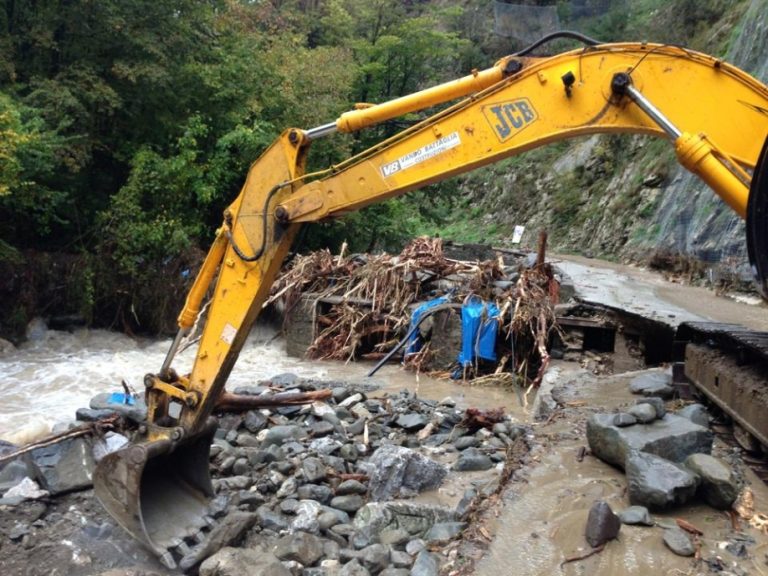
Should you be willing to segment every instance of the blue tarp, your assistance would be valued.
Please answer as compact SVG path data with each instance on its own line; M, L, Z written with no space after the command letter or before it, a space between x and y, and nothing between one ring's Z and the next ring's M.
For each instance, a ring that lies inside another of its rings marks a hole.
M457 360L463 366L470 365L476 357L493 361L497 360L495 350L498 325L499 308L492 303L487 303L475 297L469 300L462 308L462 348Z
M428 311L437 306L450 302L450 296L443 296L423 303L413 311L409 330L415 326L424 315ZM418 352L421 348L423 344L422 339L418 330L416 330L412 335L408 343L405 354L412 354Z
M131 396L124 393L111 393L107 401L112 404L133 405L135 404L135 399Z

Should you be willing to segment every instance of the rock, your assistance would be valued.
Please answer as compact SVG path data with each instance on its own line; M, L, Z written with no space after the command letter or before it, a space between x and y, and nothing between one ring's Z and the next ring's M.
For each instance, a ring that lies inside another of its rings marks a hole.
M364 502L361 496L357 494L349 494L351 495L346 495L334 497L330 502L330 506L337 509L347 512L355 512L363 506Z
M235 462L232 467L232 473L236 475L245 475L249 471L250 467L248 460L245 458L238 458Z
M235 442L236 445L244 447L258 447L262 444L260 440L255 435L245 432L237 435Z
M672 527L664 530L663 537L664 543L676 554L687 557L693 556L695 552L695 548L688 534L679 527Z
M327 475L325 467L321 460L315 457L307 457L302 463L302 469L305 479L310 483L316 483L325 479Z
M664 401L663 399L659 397L649 396L649 397L638 399L635 404L642 404L647 403L652 405L656 409L657 418L663 418L667 413Z
M588 516L585 533L586 540L593 548L601 545L610 540L617 538L621 525L619 518L612 510L608 504L602 500L598 500L591 506Z
M260 410L250 410L246 415L243 424L248 431L254 434L259 432L266 427L268 421L266 416Z
M447 470L441 465L413 450L399 446L385 445L378 449L369 459L365 466L369 476L369 491L371 499L375 501L387 500L400 496L403 491L406 495L436 488L440 485L447 474Z
M640 452L634 452L627 458L626 467L629 500L633 504L640 505L655 509L664 509L687 502L694 496L699 483L699 478L681 466L652 454Z
M706 428L709 427L710 416L706 408L700 404L691 404L686 406L677 412L677 415L687 419L698 425Z
M422 537L436 522L459 522L459 516L455 511L447 507L405 502L381 502L369 503L358 510L353 522L356 529L367 531L375 541L379 541L379 536L384 530L403 529L412 535Z
M330 455L337 451L342 447L342 443L334 438L330 437L324 437L313 440L310 444L310 450L322 455Z
M92 485L92 475L94 464L91 446L83 438L75 438L33 450L28 456L28 463L42 487L52 495L88 488Z
M624 412L616 413L613 420L613 425L617 427L625 427L633 425L637 423L637 419L632 415L628 413Z
M239 476L233 476L214 479L212 482L216 491L227 490L242 490L248 488L252 485L253 481L251 477L246 475Z
M336 386L332 388L332 397L334 401L338 404L340 403L350 396L353 393L347 387L343 386Z
M98 394L91 398L89 405L92 410L109 410L112 412L116 412L137 423L143 423L146 419L147 409L143 397L133 398L127 403L123 402L124 394L106 393Z
M359 453L356 447L352 444L344 444L341 448L338 455L346 461L354 462L358 460L359 456Z
M35 481L28 477L24 477L20 482L6 491L3 497L7 499L20 498L20 501L27 500L36 500L45 497L49 495L48 491L40 489L39 485Z
M273 552L278 559L298 562L304 566L312 566L323 556L323 541L319 538L311 534L304 532L299 532L283 537L277 541Z
M409 555L414 556L426 548L426 543L421 539L417 538L410 541L406 545L405 550Z
M604 461L623 469L628 455L632 450L650 453L675 462L681 462L690 455L696 453L710 453L713 436L709 430L673 414L667 414L664 419L658 419L646 425L621 428L614 425L614 414L595 414L587 422L587 438L591 452Z
M371 419L372 415L368 409L362 404L356 404L350 408L350 413L357 417L357 418L361 418L366 420Z
M94 422L107 417L114 415L115 411L108 409L102 409L96 410L84 407L76 409L76 420L83 422Z
M406 568L398 568L391 566L379 573L379 576L409 576L411 571Z
M310 427L312 433L315 438L329 435L335 431L335 427L330 422L324 421L319 421L313 423Z
M16 351L14 344L7 340L0 337L0 357L8 355Z
M277 491L277 498L286 498L291 495L296 493L300 485L292 475L290 478L286 478Z
M634 394L641 394L644 396L655 396L667 399L671 398L674 392L671 375L667 373L656 372L639 375L630 382L630 391Z
M422 550L418 555L411 569L410 576L439 576L439 565L435 556L426 550Z
M332 527L342 522L342 521L335 513L326 511L321 513L317 518L320 530L327 531Z
M30 341L41 341L46 339L48 330L48 327L44 319L39 317L34 317L28 324L26 328L26 338Z
M409 568L413 563L413 558L408 553L401 551L395 550L390 551L390 558L392 563L395 568Z
M398 417L395 424L409 432L417 431L426 426L429 421L423 414L412 412L413 413L404 414Z
M701 481L700 492L707 503L714 508L725 510L730 509L739 492L739 484L731 468L721 460L705 454L695 454L688 457L685 461L685 466L700 477Z
M381 544L389 545L394 547L398 547L404 545L411 539L411 535L405 530L401 528L396 528L394 529L389 529L381 531L378 537Z
M6 464L0 467L0 492L3 492L16 485L27 477L33 476L34 472L23 457L18 458L10 461ZM15 446L7 451L7 454L15 450ZM1 453L0 455L6 455Z
M118 450L127 444L129 440L125 435L110 431L103 436L104 437L94 441L92 452L93 458L95 462L99 462L106 455Z
M433 525L424 536L424 539L429 543L442 543L451 540L460 534L466 528L467 524L464 522L441 522Z
M338 406L344 408L348 408L364 400L363 395L359 393L355 393L342 401L338 403Z
M360 554L358 560L367 570L375 574L384 569L389 563L389 551L388 547L380 543L376 543L366 547L360 551Z
M277 532L287 529L289 525L288 520L281 514L272 511L267 506L263 505L258 508L256 512L259 523L263 528L273 530Z
M337 495L358 494L362 495L367 493L368 489L365 485L358 481L350 479L344 481L337 487L336 492Z
M480 443L479 439L474 436L461 436L454 442L454 446L459 450L464 450L471 447L477 447Z
M322 507L318 502L311 500L302 500L296 508L296 517L291 524L291 529L295 531L304 531L312 533L317 533L320 529L318 518L321 512Z
M654 406L648 403L643 403L641 404L637 404L631 407L626 412L636 418L638 422L645 424L652 422L658 417Z
M494 465L490 457L484 454L475 448L468 448L463 451L458 459L453 466L453 469L457 471L478 471L487 470L493 467Z
M370 576L370 572L366 569L356 560L352 560L343 566L339 572L339 576Z
M326 503L330 501L333 495L333 492L330 487L324 485L306 484L299 487L297 491L298 498L302 500L315 500L322 503Z
M300 387L302 383L300 377L294 373L290 373L286 372L273 376L269 378L269 382L274 386L282 388L291 388Z
M356 436L362 434L364 430L365 426L365 422L366 422L364 418L359 418L353 423L346 426L346 430L349 435Z
M306 437L307 433L302 427L295 425L285 425L281 426L274 426L267 431L263 440L262 445L265 448L271 445L279 446L290 440L300 440Z
M653 526L654 524L653 520L647 508L643 506L631 506L617 514L622 523L628 525L636 525Z

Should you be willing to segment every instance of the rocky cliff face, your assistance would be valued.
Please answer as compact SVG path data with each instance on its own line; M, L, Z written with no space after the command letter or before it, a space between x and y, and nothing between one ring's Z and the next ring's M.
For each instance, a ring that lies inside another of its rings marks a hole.
M693 258L711 266L724 265L734 271L746 271L746 251L744 224L705 185L678 165L669 142L645 137L596 136L534 151L470 175L461 183L468 205L481 207L487 223L495 223L500 242L510 237L513 225L521 224L532 230L548 228L553 246L558 249L628 259L644 259L655 253L673 254ZM701 25L693 26L699 33L687 41L648 35L648 40L681 42L706 52L723 55L726 60L746 70L764 82L768 82L768 0L746 0L727 7L712 3L704 33ZM650 16L657 19L665 16L659 13Z

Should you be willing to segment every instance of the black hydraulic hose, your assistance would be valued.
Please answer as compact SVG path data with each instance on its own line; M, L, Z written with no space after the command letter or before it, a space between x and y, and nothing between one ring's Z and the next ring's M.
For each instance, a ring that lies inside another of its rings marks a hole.
M264 203L262 217L262 227L263 229L261 247L251 256L247 256L237 245L234 240L231 230L231 224L227 223L225 233L228 240L234 251L240 259L246 262L254 262L260 259L266 249L267 243L268 221L268 212L269 204L274 195L281 189L287 185L287 183L282 183L273 187L268 193Z
M567 38L577 40L589 46L599 45L604 43L579 32L567 30L563 30L548 34L527 47L513 54L515 56L525 56L529 54L537 48L556 39Z
M411 337L425 319L435 313L442 310L449 309L460 309L463 304L453 303L446 303L434 307L426 311L413 327L411 327L403 339L399 341L395 347L376 364L367 375L367 377L371 377L400 350L403 346Z

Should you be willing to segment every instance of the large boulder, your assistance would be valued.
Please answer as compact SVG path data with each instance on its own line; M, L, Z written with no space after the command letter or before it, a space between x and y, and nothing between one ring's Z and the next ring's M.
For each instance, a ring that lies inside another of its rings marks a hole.
M92 398L89 405L92 410L104 411L108 410L112 412L118 413L135 422L140 423L146 420L147 414L147 408L143 398L139 397L135 398L128 398L122 393L107 393L99 393Z
M681 466L665 459L652 454L634 451L628 457L626 463L626 472L628 483L628 493L630 502L634 505L639 505L654 509L664 509L685 503L694 497L699 483L698 476Z
M726 510L731 508L739 493L739 485L736 477L730 467L722 461L707 454L695 454L688 457L684 463L687 468L697 474L701 479L701 485L700 492L706 502L714 508Z
M294 534L285 536L278 541L275 547L274 552L275 556L281 560L298 562L304 566L311 566L317 562L323 555L323 540L311 534L304 532L297 532Z
M667 399L672 397L674 393L671 374L660 372L652 372L639 375L631 380L630 385L630 391L634 394L639 394Z
M713 437L709 430L681 417L669 414L648 424L625 427L615 426L615 414L595 414L589 420L587 426L587 437L591 452L604 461L624 469L628 454L633 450L653 454L674 462L683 462L690 454L711 452Z
M440 485L447 474L446 468L440 464L411 449L393 445L384 445L373 454L367 463L361 465L369 475L369 491L371 499L375 501L382 501L402 496L411 496L422 491L434 489Z
M28 464L41 486L52 495L88 488L92 485L92 476L94 465L91 446L83 438L75 438L33 450L28 455Z

